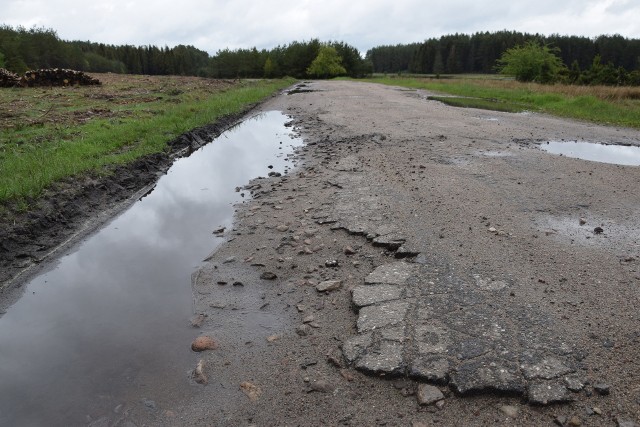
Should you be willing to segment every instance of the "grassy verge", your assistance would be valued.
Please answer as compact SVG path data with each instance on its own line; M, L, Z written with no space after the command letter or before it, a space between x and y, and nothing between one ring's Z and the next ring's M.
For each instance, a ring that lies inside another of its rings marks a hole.
M181 134L194 128L208 124L225 115L238 112L253 103L259 102L276 91L292 84L292 79L256 81L219 81L199 78L95 75L104 82L101 87L10 89L0 89L0 203L38 197L44 188L61 179L84 173L108 173L108 166L127 163L146 155L164 151L167 147L166 143Z
M390 85L419 89L423 89L457 96L453 98L445 97L436 97L441 101L456 106L515 112L527 110L541 112L569 118L579 119L597 123L640 128L640 88L631 87L580 86L558 85L544 85L529 83L521 83L511 80L462 76L457 78L445 79L385 77L366 79L366 81Z

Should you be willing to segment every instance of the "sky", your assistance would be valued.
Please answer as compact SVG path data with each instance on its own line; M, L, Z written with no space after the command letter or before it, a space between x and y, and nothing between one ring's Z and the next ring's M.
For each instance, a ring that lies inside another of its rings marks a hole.
M54 29L63 40L86 40L111 44L151 45L172 47L179 44L192 45L213 54L222 49L252 48L267 49L292 42L318 38L322 41L343 41L359 49L363 55L371 47L390 44L418 42L447 34L507 30L545 34L578 35L592 37L604 34L618 34L630 38L640 38L640 0L422 0L277 0L163 0L145 1L123 0L0 0L0 24L30 28L34 26Z

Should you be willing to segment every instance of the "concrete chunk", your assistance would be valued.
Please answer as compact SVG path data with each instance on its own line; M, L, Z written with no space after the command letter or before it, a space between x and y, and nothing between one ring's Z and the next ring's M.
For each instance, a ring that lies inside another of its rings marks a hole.
M404 288L393 285L382 284L384 285L360 285L353 289L352 294L352 301L357 307L361 307L392 300L396 300L402 297L403 289Z

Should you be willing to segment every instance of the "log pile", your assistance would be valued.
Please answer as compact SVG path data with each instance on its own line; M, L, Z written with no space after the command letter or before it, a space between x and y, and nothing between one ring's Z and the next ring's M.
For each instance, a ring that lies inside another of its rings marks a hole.
M0 87L14 87L18 85L20 80L19 76L5 69L0 68Z
M20 79L19 85L25 87L48 86L61 86L84 85L99 85L102 83L97 79L93 78L83 72L69 69L51 68L47 69L31 70L26 72Z

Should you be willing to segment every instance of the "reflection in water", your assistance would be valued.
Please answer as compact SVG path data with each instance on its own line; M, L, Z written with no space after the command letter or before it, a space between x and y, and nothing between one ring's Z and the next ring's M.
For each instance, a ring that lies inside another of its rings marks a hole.
M637 166L640 165L640 147L634 146L608 145L587 142L567 141L551 141L546 144L542 144L540 148L545 151L555 154L561 154L570 157L606 163Z
M285 125L287 117L278 112L269 112L246 121L188 157L177 161L159 181L154 191L59 261L57 265L28 284L24 295L0 320L0 425L77 425L87 422L87 414L98 418L107 410L112 414L117 405L149 399L160 405L193 392L185 374L194 362L188 346L197 332L187 326L192 307L190 272L223 240L211 234L215 228L232 225L233 205L242 199L234 189L247 183L251 178L268 175L268 164L281 172L288 166L285 155L302 142L290 135Z

